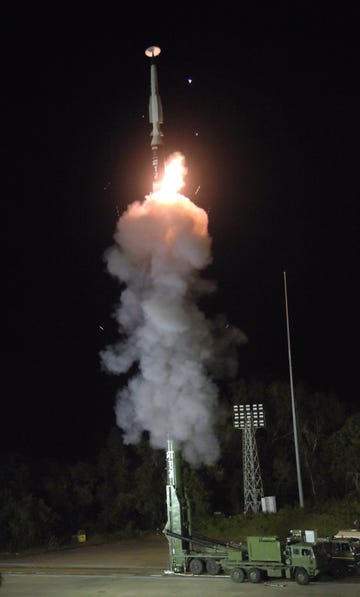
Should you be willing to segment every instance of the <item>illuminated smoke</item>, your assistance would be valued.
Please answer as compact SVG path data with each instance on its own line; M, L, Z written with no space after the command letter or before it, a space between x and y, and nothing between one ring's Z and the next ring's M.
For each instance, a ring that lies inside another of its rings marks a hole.
M119 390L115 408L117 424L123 429L125 443L136 443L145 429L149 432L151 445L156 448L165 448L168 435L191 464L215 462L219 454L218 442L214 432L214 423L218 405L218 389L210 377L211 369L218 375L219 349L243 342L244 336L234 328L227 329L226 322L221 321L221 327L226 333L219 342L215 341L214 322L209 322L198 308L196 301L200 296L213 290L213 284L201 278L200 273L211 261L211 240L208 234L208 221L206 212L165 184L163 190L146 197L144 201L131 204L118 222L114 238L116 243L105 254L108 272L125 285L115 316L119 326L120 340L114 345L107 348L100 354L104 368L115 375L134 371L126 387ZM230 360L228 364L233 368L235 362Z

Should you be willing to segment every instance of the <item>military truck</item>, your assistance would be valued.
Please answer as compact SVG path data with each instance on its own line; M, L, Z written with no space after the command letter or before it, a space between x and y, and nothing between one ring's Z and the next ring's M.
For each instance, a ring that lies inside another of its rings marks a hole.
M281 578L294 579L298 584L305 585L322 574L329 572L329 559L323 545L296 541L292 543L287 539L282 540L274 536L265 537L251 536L244 542L237 544L233 542L228 543L198 536L185 537L173 532L164 530L165 534L173 548L171 562L172 572L189 572L196 575L207 573L213 575L221 573L229 574L233 582L241 583L247 580L253 583L257 583L268 578Z
M255 584L268 577L283 578L293 578L300 584L306 584L320 574L327 572L329 559L322 546L303 540L301 534L281 541L278 537L248 537L247 541L237 543L221 541L198 535L194 535L191 530L191 515L189 502L182 486L178 455L168 439L167 462L167 483L166 490L168 519L163 531L169 543L170 567L174 573L211 574L228 573L234 582L243 582L246 578Z
M281 540L276 536L265 537L253 536L247 538L247 551L229 550L227 559L222 562L223 569L230 573L231 579L235 582L243 582L246 578L255 584L269 577L295 579L298 584L305 585L322 574L328 571L328 559L325 552L320 545L302 542L289 543L287 539Z
M327 554L329 559L329 571L332 576L339 577L349 575L356 575L360 574L360 541L356 539L341 539L334 537L328 537L324 538L318 538L317 542L320 543Z

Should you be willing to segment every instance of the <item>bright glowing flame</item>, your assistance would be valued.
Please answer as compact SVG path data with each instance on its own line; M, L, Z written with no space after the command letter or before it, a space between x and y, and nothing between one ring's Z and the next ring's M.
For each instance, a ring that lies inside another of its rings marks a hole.
M159 190L156 195L163 200L171 200L181 190L185 183L184 179L187 173L187 169L185 165L185 160L183 155L179 153L175 153L170 156L165 165L164 177Z

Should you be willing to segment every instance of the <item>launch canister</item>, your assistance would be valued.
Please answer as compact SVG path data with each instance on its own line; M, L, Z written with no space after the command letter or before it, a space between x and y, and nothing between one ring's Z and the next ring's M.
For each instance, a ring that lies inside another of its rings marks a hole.
M150 144L152 152L153 184L153 191L155 192L159 188L163 174L164 169L163 156L163 134L160 126L163 124L163 116L162 105L158 87L157 69L155 62L155 58L162 52L158 46L151 46L145 50L146 57L151 58L150 83L150 88L151 90L149 104L149 121L152 126L152 130L150 134L151 138Z

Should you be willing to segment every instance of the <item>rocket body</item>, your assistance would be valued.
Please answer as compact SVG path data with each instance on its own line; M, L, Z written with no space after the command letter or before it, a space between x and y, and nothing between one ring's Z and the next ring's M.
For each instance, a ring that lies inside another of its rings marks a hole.
M164 171L163 146L163 133L160 126L163 124L163 113L161 100L158 85L157 68L154 60L160 53L160 49L156 46L150 46L145 52L146 55L151 58L152 61L150 69L150 88L149 111L149 121L152 125L152 129L150 134L151 138L150 144L152 152L153 186L154 193L160 186Z
M162 139L163 135L161 129L161 124L163 124L163 113L161 100L158 87L158 82L156 65L153 62L151 65L151 79L150 77L151 85L151 93L149 103L149 121L153 126L151 133L151 146L164 144Z
M180 460L180 453L175 447L171 439L169 437L167 441L166 462L167 479L166 490L167 516L167 521L163 531L167 538L169 546L170 564L172 570L181 571L178 567L178 560L184 552L189 550L189 540L191 533L191 521L190 504L186 494L182 487Z

